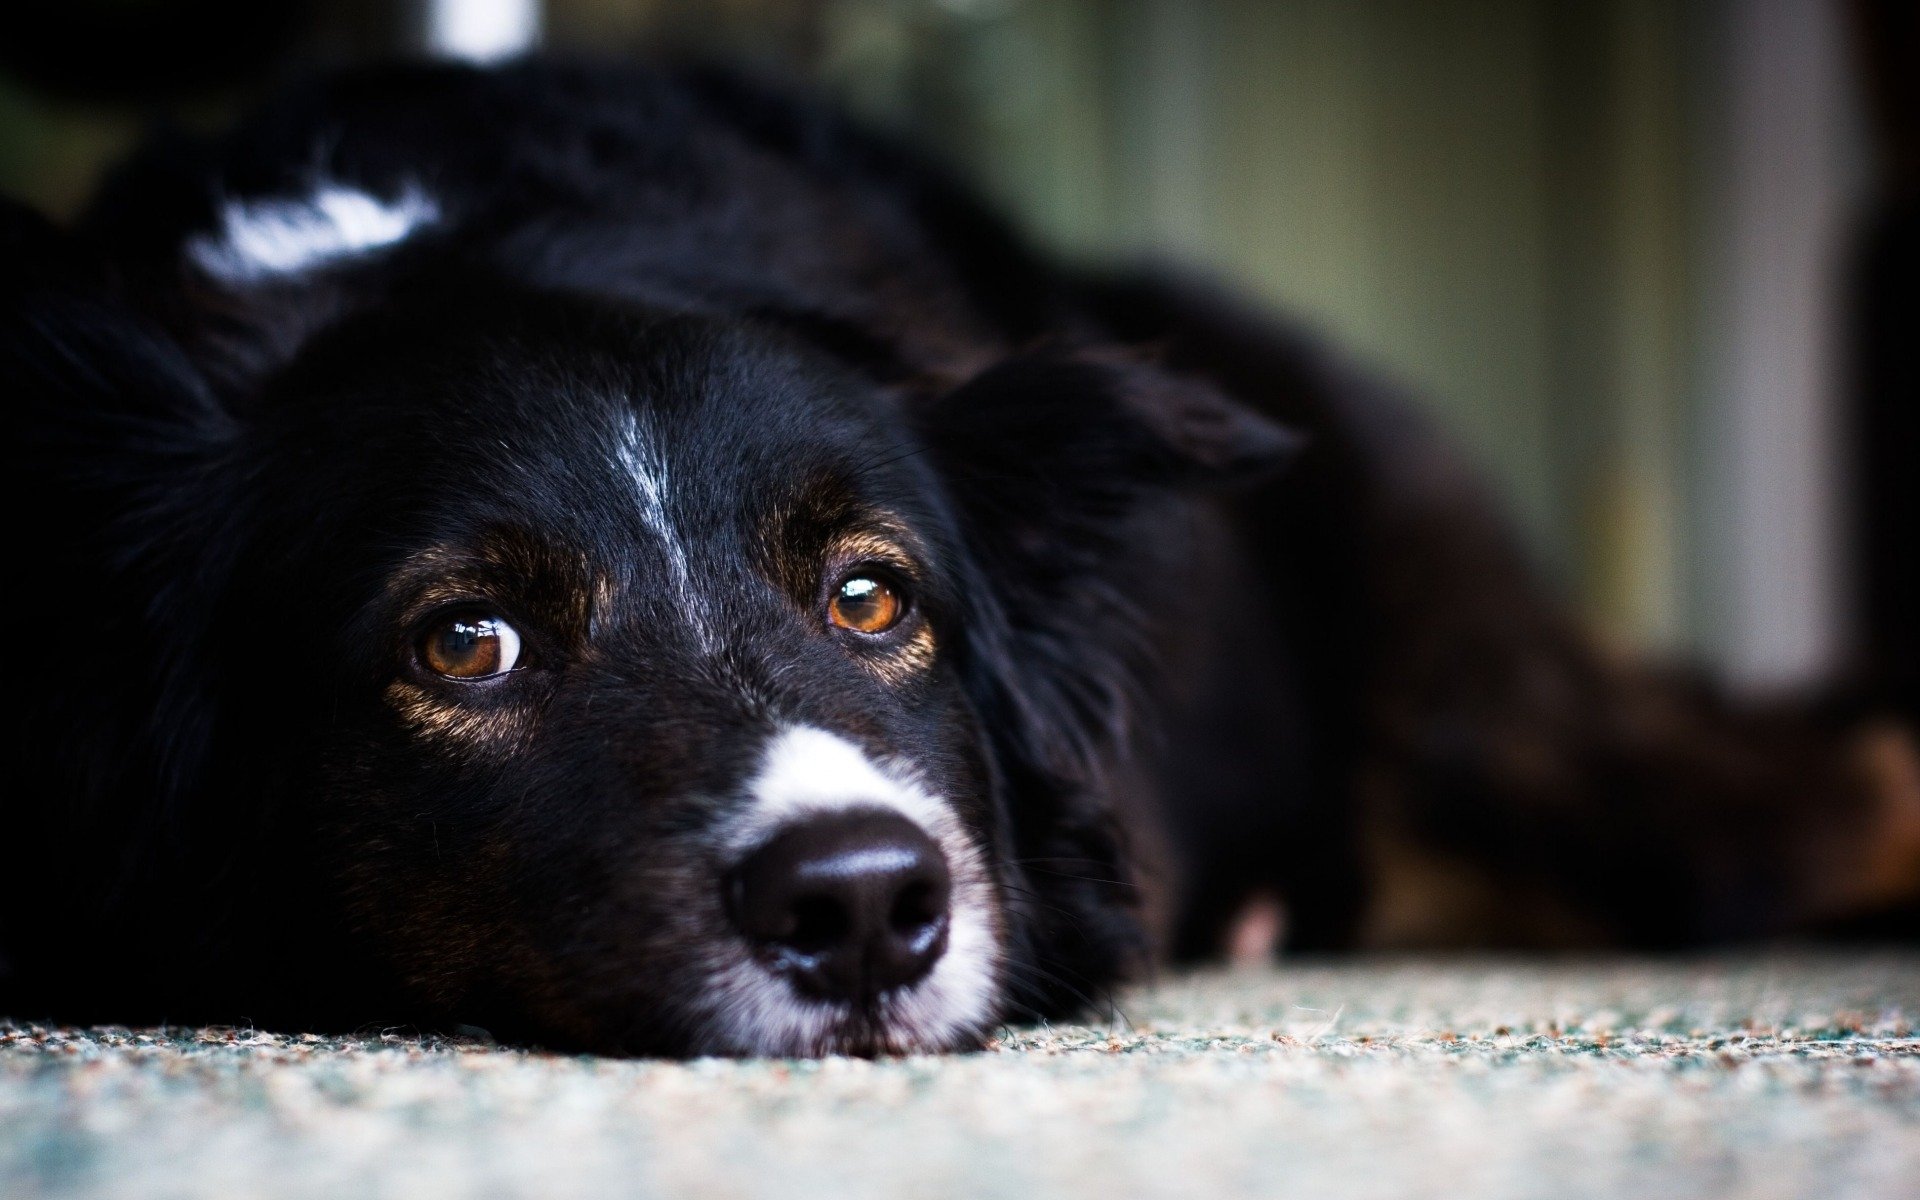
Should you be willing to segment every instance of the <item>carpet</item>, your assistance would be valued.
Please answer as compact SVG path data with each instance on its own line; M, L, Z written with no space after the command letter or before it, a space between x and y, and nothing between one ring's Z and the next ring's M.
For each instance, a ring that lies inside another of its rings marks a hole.
M0 1197L755 1197L1326 1196L1355 1197L1920 1197L1920 953L1877 951L1662 960L1362 959L1177 977L1126 996L1112 1022L1005 1029L986 1053L880 1061L630 1061L547 1055L389 1029L344 1039L243 1029L68 1029L0 1021Z

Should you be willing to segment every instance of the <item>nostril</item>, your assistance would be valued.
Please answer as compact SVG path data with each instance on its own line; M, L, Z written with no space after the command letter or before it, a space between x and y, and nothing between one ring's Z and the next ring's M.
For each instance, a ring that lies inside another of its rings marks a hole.
M899 814L884 810L855 810L795 823L748 856L732 874L729 887L733 919L770 968L789 976L804 990L830 999L859 1000L918 981L945 950L951 882L944 855L923 829Z
M780 939L804 953L817 953L845 940L850 935L852 922L845 908L835 898L819 895L797 897L791 907L791 933Z
M907 883L900 891L894 901L889 917L889 925L896 935L915 939L946 914L945 889L939 889L938 895L933 884L924 880L915 880Z

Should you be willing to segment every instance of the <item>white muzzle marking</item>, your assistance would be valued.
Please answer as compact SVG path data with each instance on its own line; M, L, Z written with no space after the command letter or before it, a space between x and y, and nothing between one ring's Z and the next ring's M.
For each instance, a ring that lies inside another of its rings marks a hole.
M922 981L882 996L864 1029L888 1052L945 1049L991 1020L1001 963L998 932L1002 919L981 852L948 803L926 790L903 764L879 764L845 738L820 729L799 725L782 731L769 742L760 769L749 785L750 805L727 838L727 851L736 862L788 826L809 817L865 808L889 809L916 823L943 851L952 880L947 949ZM822 1054L841 1049L855 1015L847 1005L809 999L747 957L719 968L710 983L712 1027L728 1052L761 1055Z

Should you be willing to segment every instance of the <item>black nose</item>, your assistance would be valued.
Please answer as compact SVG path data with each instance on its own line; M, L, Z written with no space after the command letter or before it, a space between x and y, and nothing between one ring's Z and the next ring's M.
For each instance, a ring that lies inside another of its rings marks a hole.
M951 878L942 851L916 823L884 810L858 810L808 819L781 832L742 862L731 878L733 914L741 930L771 964L804 991L824 1000L863 1001L923 978L946 949Z

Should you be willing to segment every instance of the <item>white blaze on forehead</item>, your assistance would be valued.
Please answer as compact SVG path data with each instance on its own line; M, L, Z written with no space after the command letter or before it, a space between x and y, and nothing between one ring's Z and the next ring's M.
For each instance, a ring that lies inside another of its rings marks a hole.
M336 184L322 184L306 196L234 201L221 206L219 233L198 235L188 243L187 253L203 270L225 279L250 281L299 272L395 245L440 216L437 204L425 194L411 187L392 200L384 200L365 191Z
M642 520L660 541L680 604L703 648L711 654L716 646L707 597L694 583L683 538L668 509L671 480L668 464L635 415L629 413L616 450L617 466L632 480Z

